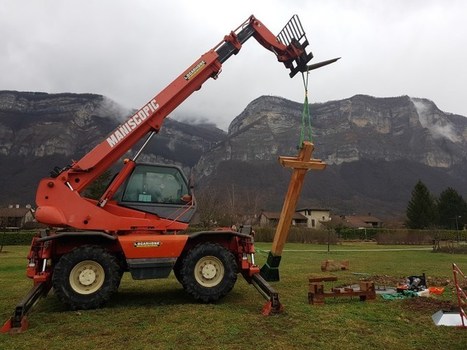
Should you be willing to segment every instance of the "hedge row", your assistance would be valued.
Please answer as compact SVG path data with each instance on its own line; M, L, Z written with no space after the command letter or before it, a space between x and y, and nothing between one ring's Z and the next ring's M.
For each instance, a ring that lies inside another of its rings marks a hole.
M443 241L450 240L458 242L467 242L467 231L429 230L399 229L372 228L360 229L343 228L336 230L317 230L301 227L291 227L288 234L287 242L294 243L309 243L328 244L336 244L343 241L372 241L382 245L405 245L409 244L418 245L424 244L431 245L438 241ZM271 242L273 241L276 228L272 227L254 227L256 242ZM212 228L190 227L188 233L206 230L210 230Z
M19 245L30 245L33 237L35 235L36 231L21 231L17 232L0 232L0 246Z
M395 230L381 229L375 229L357 230L349 229L341 230L337 233L326 230L314 230L306 228L295 227L291 227L287 241L297 243L301 243L336 244L340 241L347 240L370 240L375 241L379 244L430 244L441 241L467 241L467 231L450 231L428 230L417 230L399 229ZM30 245L33 237L37 231L34 230L30 231L8 232L0 232L0 246L17 245ZM272 242L274 238L275 228L271 227L255 227L255 240L259 242ZM204 230L199 228L192 228L189 232Z
M290 227L289 234L287 240L289 242L298 243L337 244L338 242L338 235L334 232L327 230L316 230L307 228L295 227ZM271 242L273 241L276 229L271 227L258 227L254 229L255 233L255 241L262 242Z

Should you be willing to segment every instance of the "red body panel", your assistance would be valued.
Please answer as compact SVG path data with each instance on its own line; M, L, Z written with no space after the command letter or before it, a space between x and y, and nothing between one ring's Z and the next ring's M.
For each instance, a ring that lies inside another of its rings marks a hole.
M126 259L157 258L178 258L185 246L188 236L186 235L167 235L145 234L133 234L131 235L120 235L118 238Z
M36 219L41 222L51 226L60 227L64 227L69 226L77 229L90 230L127 231L141 230L174 231L180 231L186 229L188 224L160 218L154 215L131 209L118 206L114 203L110 203L104 208L97 206L96 202L88 200L80 195L77 191L73 191L58 179L48 178L41 181L39 185L36 200L38 207L36 213Z

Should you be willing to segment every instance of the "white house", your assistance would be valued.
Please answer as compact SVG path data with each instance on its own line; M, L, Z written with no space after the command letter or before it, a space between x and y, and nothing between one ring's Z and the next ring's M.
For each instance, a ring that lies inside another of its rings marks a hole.
M295 211L301 214L307 218L307 227L314 229L325 229L322 223L326 222L331 220L330 213L330 209L308 208L302 208Z

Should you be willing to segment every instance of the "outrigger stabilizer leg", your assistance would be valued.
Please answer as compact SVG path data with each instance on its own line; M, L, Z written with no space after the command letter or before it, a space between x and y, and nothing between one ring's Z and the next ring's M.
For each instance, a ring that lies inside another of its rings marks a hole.
M14 313L5 323L0 330L0 333L20 333L26 331L29 325L29 323L26 315L30 310L38 301L41 297L45 297L50 289L50 283L45 282L41 282L34 286L24 298L16 307Z
M277 291L271 286L268 283L258 272L251 277L251 282L253 285L267 301L262 310L262 314L266 316L278 314L283 311L283 307L279 300L279 296Z

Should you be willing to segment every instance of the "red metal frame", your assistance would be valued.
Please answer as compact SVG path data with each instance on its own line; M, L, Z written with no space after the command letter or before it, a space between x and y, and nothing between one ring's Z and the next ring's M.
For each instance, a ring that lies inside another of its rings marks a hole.
M453 273L455 286L457 297L459 307L459 311L462 323L461 327L466 328L467 328L467 323L466 325L465 320L467 320L467 315L463 307L463 305L467 305L467 296L464 290L460 287L458 277L458 275L467 280L467 278L464 274L454 262L453 265Z

